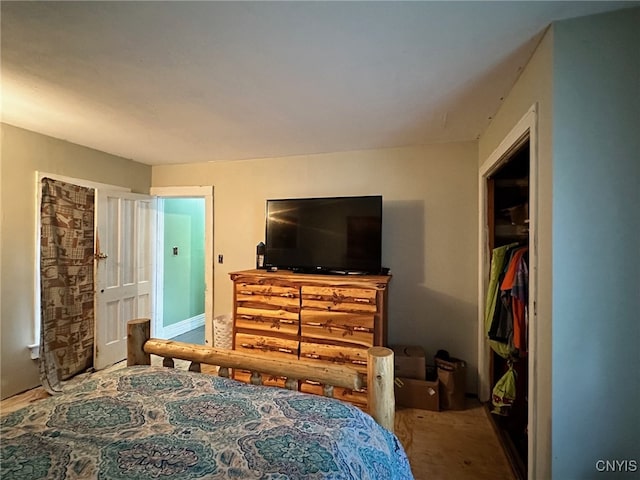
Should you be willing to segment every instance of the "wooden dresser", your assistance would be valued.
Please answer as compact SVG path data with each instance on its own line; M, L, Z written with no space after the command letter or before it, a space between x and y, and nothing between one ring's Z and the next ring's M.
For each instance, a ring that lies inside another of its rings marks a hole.
M269 272L262 270L249 270L229 273L234 285L234 302L233 349L294 361L303 358L319 362L345 364L367 374L366 351L370 346L385 346L387 342L387 292L391 276L349 275L319 275L292 273L287 271ZM366 410L367 404L367 392L334 388L333 397L351 402ZM298 387L301 391L323 395L324 386L303 381ZM262 383L284 387L284 379L265 377ZM249 372L235 371L234 378L249 382Z

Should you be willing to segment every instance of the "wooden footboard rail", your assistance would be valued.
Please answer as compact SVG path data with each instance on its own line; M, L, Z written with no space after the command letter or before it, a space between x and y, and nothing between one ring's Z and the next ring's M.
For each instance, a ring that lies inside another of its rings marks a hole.
M150 319L143 318L129 321L127 333L127 365L151 365L151 354L163 357L163 366L173 367L173 358L192 362L188 370L199 372L201 363L220 367L218 376L228 377L230 367L252 371L251 383L262 384L260 373L285 377L287 388L297 390L298 380L312 380L326 385L324 392L326 396L333 396L333 386L357 390L367 385L369 410L371 415L378 423L392 432L394 431L395 402L393 380L393 351L384 347L374 347L367 349L368 369L366 376L347 366L333 365L320 365L310 360L299 359L292 361L264 358L236 351L174 341L150 338Z

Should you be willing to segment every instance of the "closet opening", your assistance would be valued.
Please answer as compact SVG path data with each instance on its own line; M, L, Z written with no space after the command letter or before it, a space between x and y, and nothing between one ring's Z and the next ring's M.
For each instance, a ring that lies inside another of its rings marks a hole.
M496 170L486 177L487 199L487 237L491 267L486 303L485 327L490 347L489 354L489 382L491 390L490 400L486 403L490 418L512 465L516 478L527 479L529 442L529 355L529 266L530 140L528 136L515 146Z

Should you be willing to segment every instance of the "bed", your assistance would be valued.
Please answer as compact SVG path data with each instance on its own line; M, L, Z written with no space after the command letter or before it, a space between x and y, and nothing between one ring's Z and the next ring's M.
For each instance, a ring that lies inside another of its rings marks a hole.
M175 358L192 361L190 370L198 370L203 356L222 365L222 370L246 363L232 352L146 338L137 334L135 328L129 332L129 367L111 372L93 374L61 395L42 400L3 416L1 422L1 479L6 480L81 478L127 479L197 479L201 478L256 479L413 479L405 452L394 434L356 407L338 400L279 388L246 384L221 376L137 363L146 363L153 350L161 350L167 366ZM320 368L317 377L326 382L326 375L344 377L344 371ZM261 363L261 371L277 368L282 372L281 366ZM390 381L381 372L376 380L383 383ZM357 378L347 375L347 383Z

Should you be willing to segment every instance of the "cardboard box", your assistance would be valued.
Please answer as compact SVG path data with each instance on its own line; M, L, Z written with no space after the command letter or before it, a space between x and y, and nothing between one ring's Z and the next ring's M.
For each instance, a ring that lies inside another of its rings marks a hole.
M408 378L396 377L394 386L396 406L400 406L435 411L439 411L439 380L430 381L413 379Z
M446 360L437 357L435 358L440 384L440 400L442 409L461 410L465 409L466 399L465 401L466 383L466 363L460 359L452 358Z
M399 345L391 347L394 352L394 376L397 377L426 380L426 362L424 349L420 346L408 345Z

